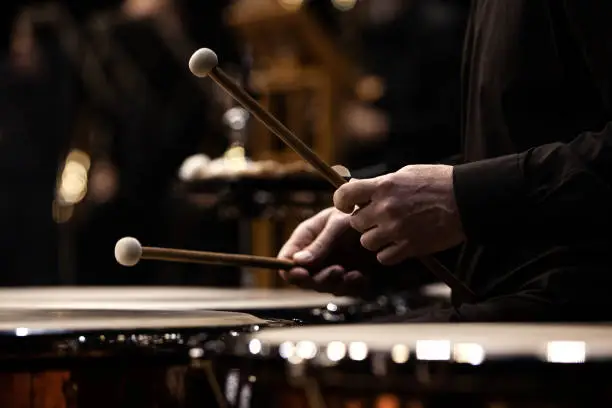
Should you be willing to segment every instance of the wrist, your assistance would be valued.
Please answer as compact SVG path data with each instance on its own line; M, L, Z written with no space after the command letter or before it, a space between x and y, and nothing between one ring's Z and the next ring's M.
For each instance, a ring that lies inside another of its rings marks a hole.
M447 166L451 168L450 169L448 179L449 187L450 191L447 205L449 210L451 227L456 231L460 237L462 241L466 239L466 236L464 228L460 209L457 200L455 189L455 170L454 166Z

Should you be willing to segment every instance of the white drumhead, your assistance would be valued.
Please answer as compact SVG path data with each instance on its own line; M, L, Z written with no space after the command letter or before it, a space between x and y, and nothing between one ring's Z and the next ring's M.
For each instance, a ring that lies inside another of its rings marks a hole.
M325 349L331 344L349 349L351 344L357 344L361 351L388 352L392 353L398 350L410 350L425 360L448 360L456 358L457 353L464 355L478 353L490 357L532 356L550 360L562 360L574 357L580 361L580 355L598 358L612 358L612 325L560 325L538 324L452 324L413 324L345 325L300 327L291 329L272 329L250 336L251 340L272 346L308 344L311 350L313 343L320 350Z
M312 292L289 289L270 290L264 289L229 289L168 287L164 288L132 287L62 287L54 288L37 288L0 289L0 308L21 308L54 309L137 310L223 310L229 311L244 310L284 309L324 307L330 303L341 306L357 303L354 299Z
M22 336L44 332L59 332L79 330L85 331L122 330L161 329L218 328L224 328L265 324L265 321L249 314L230 312L208 311L195 312L159 311L115 311L73 310L69 311L33 310L2 310L0 314L0 332L12 332L18 336Z
M433 284L424 286L421 291L422 295L432 298L441 299L451 299L451 290L449 286L440 282L439 284Z

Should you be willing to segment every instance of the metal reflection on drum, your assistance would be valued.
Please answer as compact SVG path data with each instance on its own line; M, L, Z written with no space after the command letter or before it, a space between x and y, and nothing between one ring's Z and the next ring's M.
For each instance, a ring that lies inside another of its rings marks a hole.
M445 361L451 359L451 342L447 340L417 340L416 345L416 355L417 359L421 360L438 361Z
M19 337L21 337L28 336L29 332L28 328L21 327L15 329L15 335Z
M584 363L586 360L586 343L581 341L549 341L547 347L546 360L551 363L567 363L571 364Z
M346 356L347 352L347 348L345 344L339 341L332 341L327 345L326 352L328 359L333 362L337 362L341 360Z
M456 343L453 348L453 358L455 362L460 363L464 363L474 365L480 365L484 361L485 357L485 353L484 349L480 344L474 343Z
M192 348L189 350L189 354L190 358L195 359L199 359L203 357L204 355L204 350L201 348Z
M260 353L262 349L262 345L259 339L253 339L249 342L249 346L248 347L251 354L256 355Z
M362 361L366 359L368 354L368 346L363 342L353 342L349 344L349 358L355 361Z
M394 346L393 347L391 351L391 357L393 361L397 364L402 364L407 362L409 358L409 348L406 346L402 344L398 344Z
M333 312L337 312L338 310L338 306L336 304L332 303L328 303L326 307L328 311Z
M294 342L286 341L279 346L279 354L282 358L287 359L288 359L295 355L295 351L296 347L293 343Z
M309 360L314 359L317 355L318 351L318 347L314 342L310 341L299 341L296 346L296 356L304 360Z

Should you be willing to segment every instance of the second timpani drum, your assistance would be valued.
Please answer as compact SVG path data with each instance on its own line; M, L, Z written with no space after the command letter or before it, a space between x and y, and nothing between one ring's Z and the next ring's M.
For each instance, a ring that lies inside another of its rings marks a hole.
M358 324L266 330L237 340L226 358L231 361L226 378L227 399L242 407L375 407L388 408L411 407L572 407L605 406L612 401L612 326L569 325L471 324L398 324L364 325Z
M4 408L62 408L81 407L85 408L132 407L155 408L222 407L226 404L208 358L209 351L223 344L226 338L236 336L240 333L256 331L269 323L256 317L241 313L221 312L140 311L48 310L0 310L0 406ZM194 365L194 358L204 359Z
M0 309L7 308L82 310L216 310L249 313L265 319L293 320L302 323L322 323L355 322L392 313L392 305L385 301L362 302L355 299L299 290L285 289L272 290L262 289L231 289L168 287L164 288L150 287L61 287L57 288L34 288L0 289Z

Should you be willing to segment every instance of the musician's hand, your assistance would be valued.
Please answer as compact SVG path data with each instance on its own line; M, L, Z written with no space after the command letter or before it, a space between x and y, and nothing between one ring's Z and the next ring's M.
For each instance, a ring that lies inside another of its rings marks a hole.
M360 252L359 235L352 231L349 222L350 216L331 207L322 211L299 225L285 244L278 254L278 258L291 260L303 266L293 268L288 271L280 271L281 277L290 283L302 288L340 295L359 296L366 281L360 272L346 268L351 262L348 258L351 253Z
M362 233L360 241L363 247L377 254L378 261L384 265L394 265L412 257L420 257L452 248L465 240L454 195L452 166L438 165L412 165L403 168L396 172L375 178L363 180L354 180L340 187L334 195L334 205L341 211L347 214L353 213L355 206L367 204L350 216L350 224L356 230Z

